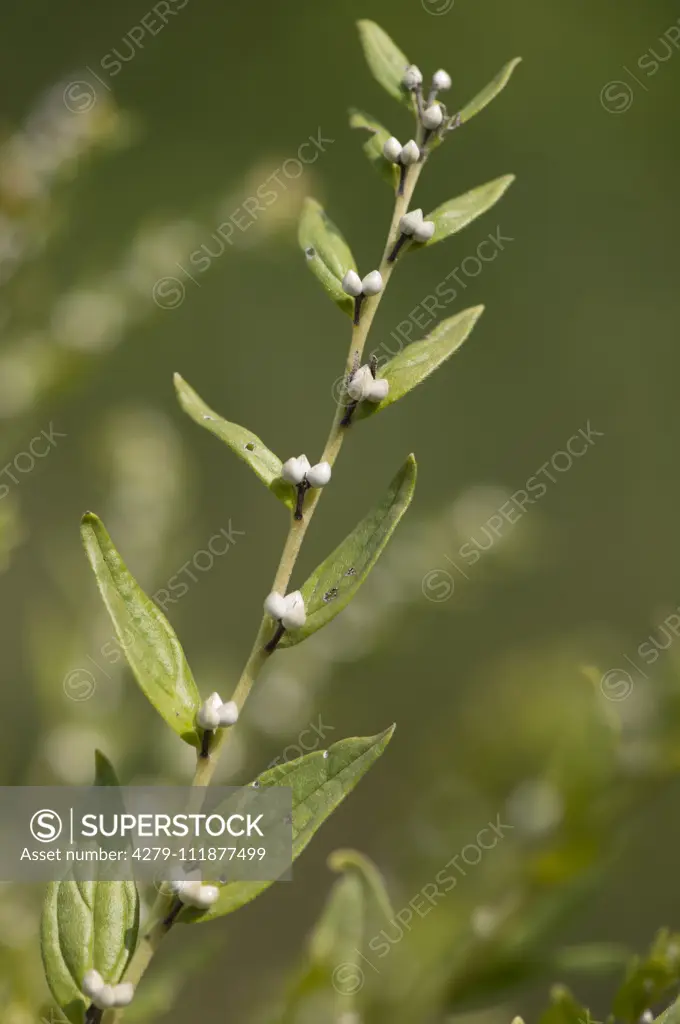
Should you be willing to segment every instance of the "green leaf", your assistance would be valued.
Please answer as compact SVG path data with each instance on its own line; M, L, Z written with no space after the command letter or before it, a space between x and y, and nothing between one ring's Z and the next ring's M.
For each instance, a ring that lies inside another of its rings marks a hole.
M281 478L282 461L264 445L260 438L250 431L236 424L226 421L210 408L177 372L174 376L174 383L181 407L197 424L206 429L227 444L236 455L250 466L262 482L285 504L290 508L294 508L295 500L294 488Z
M431 239L424 243L411 243L413 248L422 248L436 243L460 231L496 204L515 180L515 175L506 175L489 182L442 204L426 216L425 220L435 222L435 231Z
M557 985L550 991L551 1005L540 1017L539 1024L585 1024L592 1019L588 1010L579 1003L565 986Z
M405 70L411 63L382 28L371 20L361 20L357 23L365 57L372 74L388 93L411 108L412 104L410 93L403 88L402 81Z
M383 878L375 864L366 856L354 849L338 849L331 854L327 860L332 871L355 875L360 879L365 895L365 915L370 935L364 937L370 938L382 924L391 922L395 915ZM380 925L376 924L376 919L381 921Z
M304 202L299 223L298 236L299 243L304 252L307 264L330 296L347 314L353 315L355 301L342 290L342 281L347 271L357 269L354 258L347 244L339 231L316 200L308 198Z
M514 70L522 59L518 57L507 63L490 83L475 96L460 112L461 123L465 123L487 106L506 86Z
M81 530L82 539L102 597L113 622L117 636L137 681L143 692L171 727L187 743L198 747L200 741L194 717L200 706L200 697L190 669L176 634L158 607L145 595L123 562L103 524L95 514L87 513L83 518Z
M625 1021L637 1021L645 1010L661 1001L664 997L680 980L680 935L663 929L656 937L649 953L645 958L635 957L630 962L623 985L616 994L613 1004L613 1015Z
M424 380L432 373L461 346L471 332L484 309L483 305L467 309L456 315L441 322L432 333L422 340L407 345L378 372L378 378L386 378L389 382L389 391L387 397L380 403L363 402L356 408L355 419L362 419L386 408L404 396Z
M399 171L396 165L384 157L383 148L387 139L391 137L391 133L372 117L357 109L350 109L350 128L367 130L370 134L368 141L364 142L363 149L369 160L382 176L392 187L396 188L399 180Z
M89 1000L81 991L83 976L91 969L97 969L107 983L116 984L122 977L136 946L139 927L139 896L134 883L120 881L80 882L63 880L49 883L43 908L41 924L41 950L47 982L57 1004L72 1024L83 1024Z
M390 740L395 727L393 726L376 736L365 738L349 738L333 744L327 752L317 751L273 768L260 775L257 781L262 788L279 786L290 787L292 794L292 818L293 862L299 857L323 823L354 788L363 776L382 754ZM238 909L272 885L272 881L229 882L221 888L219 901L208 911L185 909L178 919L191 922L206 920L228 914Z
M307 614L306 623L301 629L286 630L279 644L280 647L291 647L326 625L349 603L370 572L410 503L414 492L416 477L416 460L411 454L393 480L382 502L371 511L325 561L320 564L301 588Z

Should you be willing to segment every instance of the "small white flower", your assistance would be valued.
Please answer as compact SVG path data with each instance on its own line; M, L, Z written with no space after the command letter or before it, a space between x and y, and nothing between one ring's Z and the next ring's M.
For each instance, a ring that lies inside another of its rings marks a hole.
M440 69L433 74L432 85L433 89L438 90L446 90L451 88L452 80L449 74L444 69Z
M266 613L276 620L280 620L286 612L286 600L284 596L273 591L264 602L264 609Z
M361 280L357 272L352 269L348 270L343 279L342 284L343 291L347 294L353 297L358 297L361 293Z
M298 457L289 459L283 464L281 472L283 479L292 484L297 485L301 483L310 467L309 461L305 454Z
M134 996L135 989L133 984L128 982L129 983L120 983L114 987L114 1004L116 1008L120 1008L128 1006L131 1003Z
M365 296L373 296L379 293L383 287L383 280L379 270L374 270L365 276L361 283L362 287L362 291Z
M415 241L423 243L428 241L432 238L435 231L435 223L432 221L424 221L418 225L414 231L413 236Z
M399 162L402 150L402 146L398 139L391 137L385 141L383 148L383 156L394 164Z
M400 161L402 165L407 166L417 163L420 158L420 151L417 144L414 140L410 140L402 149L400 156Z
M331 467L328 462L324 461L311 467L307 474L307 481L310 487L317 488L324 487L331 480Z
M414 234L417 229L423 222L423 210L419 208L405 214L400 220L399 227L401 233L409 236Z
M222 727L232 726L237 722L239 715L238 707L234 701L230 701L222 704L219 710L219 726Z
M202 885L200 881L185 881L176 883L177 895L184 905L195 906L197 900L200 896Z
M423 76L419 68L415 65L411 65L407 67L402 79L402 83L407 90L411 91L422 85L423 80Z
M81 989L84 994L92 1000L96 995L104 986L104 982L100 973L93 969L86 972L83 978Z
M348 393L351 399L358 402L367 398L370 393L374 380L372 373L368 365L363 365L356 370L348 383L347 388Z
M100 1009L106 1010L115 1007L115 994L114 989L111 985L105 984L97 992L93 998L94 1005Z
M422 122L425 128L429 130L434 130L441 125L443 118L443 113L441 105L435 103L423 111L422 118Z
M197 714L197 721L199 726L206 730L213 730L217 728L219 724L219 709L222 705L222 701L218 693L213 693L202 705Z
M373 385L367 397L370 402L379 403L387 397L389 390L389 383L387 379L381 378L373 381Z
M306 623L306 614L304 602L300 591L295 591L285 597L286 606L285 613L281 616L281 623L287 629L294 629L301 628Z

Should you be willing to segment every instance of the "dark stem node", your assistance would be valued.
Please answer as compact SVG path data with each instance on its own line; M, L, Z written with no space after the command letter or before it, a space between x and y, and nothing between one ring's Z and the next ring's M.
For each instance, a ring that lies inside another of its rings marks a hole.
M200 754L201 759L208 759L212 740L214 733L212 730L204 730Z
M397 240L388 258L388 262L394 262L397 258L408 237L406 234L402 233Z
M359 403L355 400L353 400L346 406L346 411L341 421L341 427L348 427L351 423L353 415Z
M398 195L403 196L408 169L407 165L402 164L400 167L400 177L398 189Z
M102 1020L104 1011L93 1004L87 1010L85 1018L85 1024L99 1024Z
M285 632L285 628L281 622L279 622L274 635L270 641L265 645L265 649L268 653L272 653L278 645Z
M297 485L297 498L294 516L295 520L300 521L303 517L303 508L305 495L309 489L309 485L305 479Z
M169 911L162 923L163 927L166 931L166 932L170 930L182 909L183 905L179 898L175 898Z
M359 324L361 309L363 301L365 297L363 293L355 297L353 323L356 327Z

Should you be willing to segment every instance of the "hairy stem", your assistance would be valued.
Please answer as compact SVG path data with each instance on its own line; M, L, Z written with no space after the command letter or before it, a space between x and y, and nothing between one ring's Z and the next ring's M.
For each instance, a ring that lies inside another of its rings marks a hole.
M351 343L346 364L346 374L350 373L363 353L373 320L394 268L394 264L389 257L400 235L399 221L407 211L423 165L419 163L408 167L402 194L397 194L392 220L379 269L383 279L383 290L376 295L364 299L358 324L353 324ZM282 594L286 593L305 536L324 488L312 488L303 519L292 519L271 590ZM168 915L171 905L167 896L159 894L151 913L150 920L158 922L146 932L132 958L124 979L137 986L161 941L175 922ZM266 613L262 620L252 649L232 697L240 713L260 672L274 651L266 648L277 627L274 622ZM206 786L211 783L218 761L220 752L231 734L231 729L216 732L207 757L199 755L193 786ZM348 428L342 423L347 408L338 401L334 418L321 458L334 466ZM118 1010L107 1013L106 1024L117 1024L124 1011Z

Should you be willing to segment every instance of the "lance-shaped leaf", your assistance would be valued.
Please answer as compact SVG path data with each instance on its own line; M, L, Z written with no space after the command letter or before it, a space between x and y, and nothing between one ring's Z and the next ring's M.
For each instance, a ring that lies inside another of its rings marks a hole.
M81 530L82 539L102 597L113 622L118 639L140 688L174 731L191 745L198 746L200 740L194 718L200 706L199 693L178 638L162 612L144 593L125 565L103 524L95 514L87 513L83 518Z
M291 485L285 482L281 477L282 462L254 433L238 425L225 420L210 408L177 372L174 376L174 383L181 407L197 424L208 430L225 443L242 460L248 464L263 483L289 508L293 508L295 503L295 493Z
M505 175L476 188L444 203L428 214L424 219L435 223L435 230L431 239L424 243L412 243L413 248L422 248L436 243L460 231L496 204L515 180L515 175Z
M461 123L468 121L490 103L506 86L516 66L520 63L522 58L513 59L504 66L490 83L475 96L460 112Z
M365 57L373 76L393 97L411 107L412 103L410 94L405 90L402 84L404 73L410 62L385 31L373 21L361 20L357 23Z
M349 269L357 271L355 260L346 242L337 228L316 200L308 198L304 202L299 224L298 239L308 265L332 299L349 315L353 314L354 300L342 290L342 280Z
M364 401L356 408L355 419L366 418L386 408L404 396L429 376L447 359L458 350L469 335L484 310L484 306L476 306L468 309L440 323L431 334L421 341L409 344L383 366L376 376L389 380L389 390L385 399L379 403Z
M396 165L387 159L383 154L383 148L386 141L391 137L391 133L377 121L369 115L353 108L350 112L350 127L366 130L370 133L368 140L364 142L363 149L369 160L382 176L395 189L399 180L399 171Z
M290 647L300 642L327 624L349 603L369 574L411 501L415 486L417 468L415 457L411 454L393 480L383 500L362 520L342 543L316 569L301 588L306 610L306 623L301 629L286 630L279 644L280 647Z
M323 823L354 788L362 777L383 753L394 731L394 725L376 736L365 738L350 738L335 743L326 751L317 751L273 768L260 775L257 781L260 787L289 787L292 792L292 843L293 861L299 857ZM228 914L238 909L272 885L272 881L229 882L221 888L219 900L210 910L203 912L187 908L182 911L180 920L189 922L206 920Z
M120 980L136 947L139 927L139 898L135 883L127 881L81 882L61 880L49 884L43 908L41 924L41 950L47 982L57 1004L72 1024L83 1024L90 1001L81 991L83 977L91 969L97 970L106 983L115 984Z

